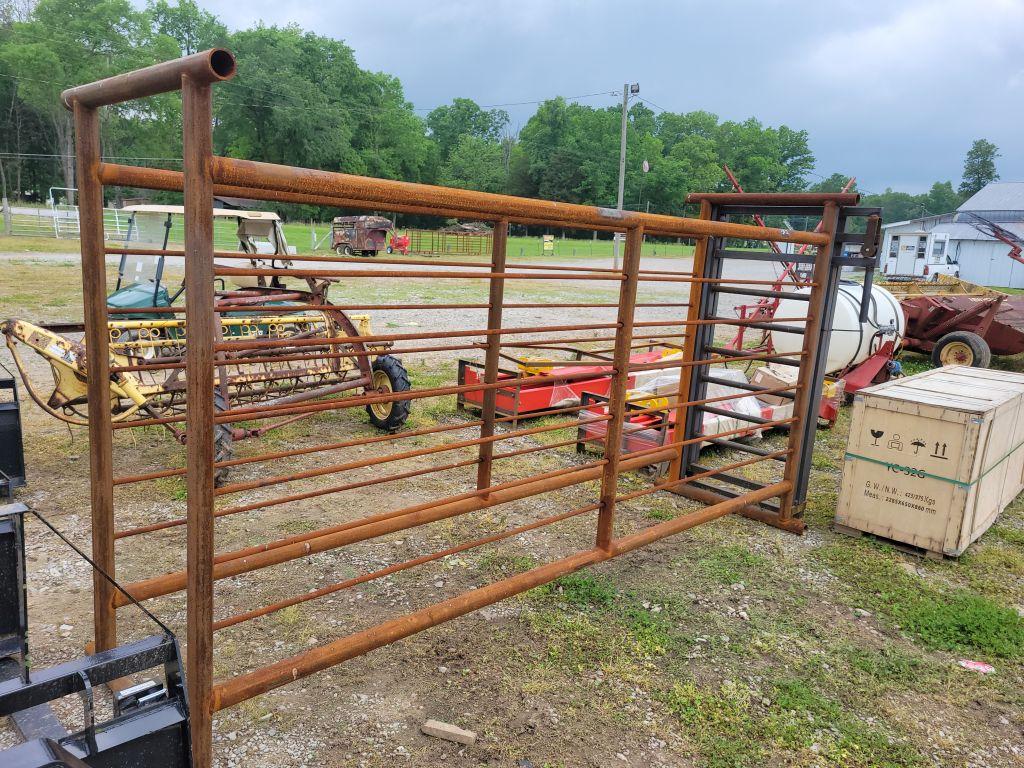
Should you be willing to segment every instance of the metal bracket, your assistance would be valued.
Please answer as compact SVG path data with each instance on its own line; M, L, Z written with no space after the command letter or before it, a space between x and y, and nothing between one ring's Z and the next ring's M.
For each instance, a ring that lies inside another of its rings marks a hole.
M30 510L23 504L0 506L0 657L0 692L0 717L11 716L25 742L0 752L0 767L15 768L189 768L192 764L188 704L179 648L175 638L170 632L48 668L29 670L23 515ZM147 681L115 694L113 718L97 723L95 687L162 665L165 682ZM54 716L49 703L76 693L82 698L83 728L70 734Z

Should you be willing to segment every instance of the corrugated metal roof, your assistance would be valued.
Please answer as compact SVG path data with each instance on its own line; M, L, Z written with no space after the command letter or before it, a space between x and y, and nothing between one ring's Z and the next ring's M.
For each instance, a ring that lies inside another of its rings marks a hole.
M1024 210L1024 182L993 182L987 185L966 201L957 209L960 211L995 211Z

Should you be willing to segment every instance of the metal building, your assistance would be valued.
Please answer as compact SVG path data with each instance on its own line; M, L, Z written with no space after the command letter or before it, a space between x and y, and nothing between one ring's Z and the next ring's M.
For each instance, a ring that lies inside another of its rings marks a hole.
M1024 288L1024 265L1007 257L1012 247L989 234L991 223L1018 240L1024 240L1024 182L992 182L972 196L954 212L887 224L884 228L884 238L881 256L883 272L889 275L922 275L933 276L937 273L951 274L985 286Z

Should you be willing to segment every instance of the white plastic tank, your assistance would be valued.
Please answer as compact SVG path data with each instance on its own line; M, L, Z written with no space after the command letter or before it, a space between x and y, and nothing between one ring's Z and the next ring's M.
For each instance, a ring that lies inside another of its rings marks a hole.
M826 373L833 373L864 361L887 340L901 338L905 331L905 319L899 302L891 293L874 284L870 293L867 320L863 325L859 319L863 285L852 282L842 282L838 290L826 365ZM773 331L771 335L774 348L780 353L798 353L803 347L803 335ZM808 302L794 299L782 299L775 313L776 319L807 317ZM804 326L803 322L782 322L781 325ZM802 288L793 293L809 294L810 288Z

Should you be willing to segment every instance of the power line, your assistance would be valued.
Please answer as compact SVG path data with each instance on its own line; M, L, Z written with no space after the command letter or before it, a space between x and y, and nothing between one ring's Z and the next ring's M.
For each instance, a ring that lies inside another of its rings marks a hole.
M0 152L0 156L9 157L59 158L74 158L75 154L59 153L29 153L7 152ZM103 155L101 159L106 160L115 160L158 161L170 161L181 162L182 158L164 157L144 157Z
M649 99L637 95L636 98L662 112L667 112L670 111L660 106Z
M592 93L569 96L554 96L543 99L495 104L482 104L478 106L484 109L541 104L556 98L562 98L567 101L578 99L600 96L616 96L615 92L609 91L601 91ZM432 108L414 108L418 111L431 111L437 107Z

